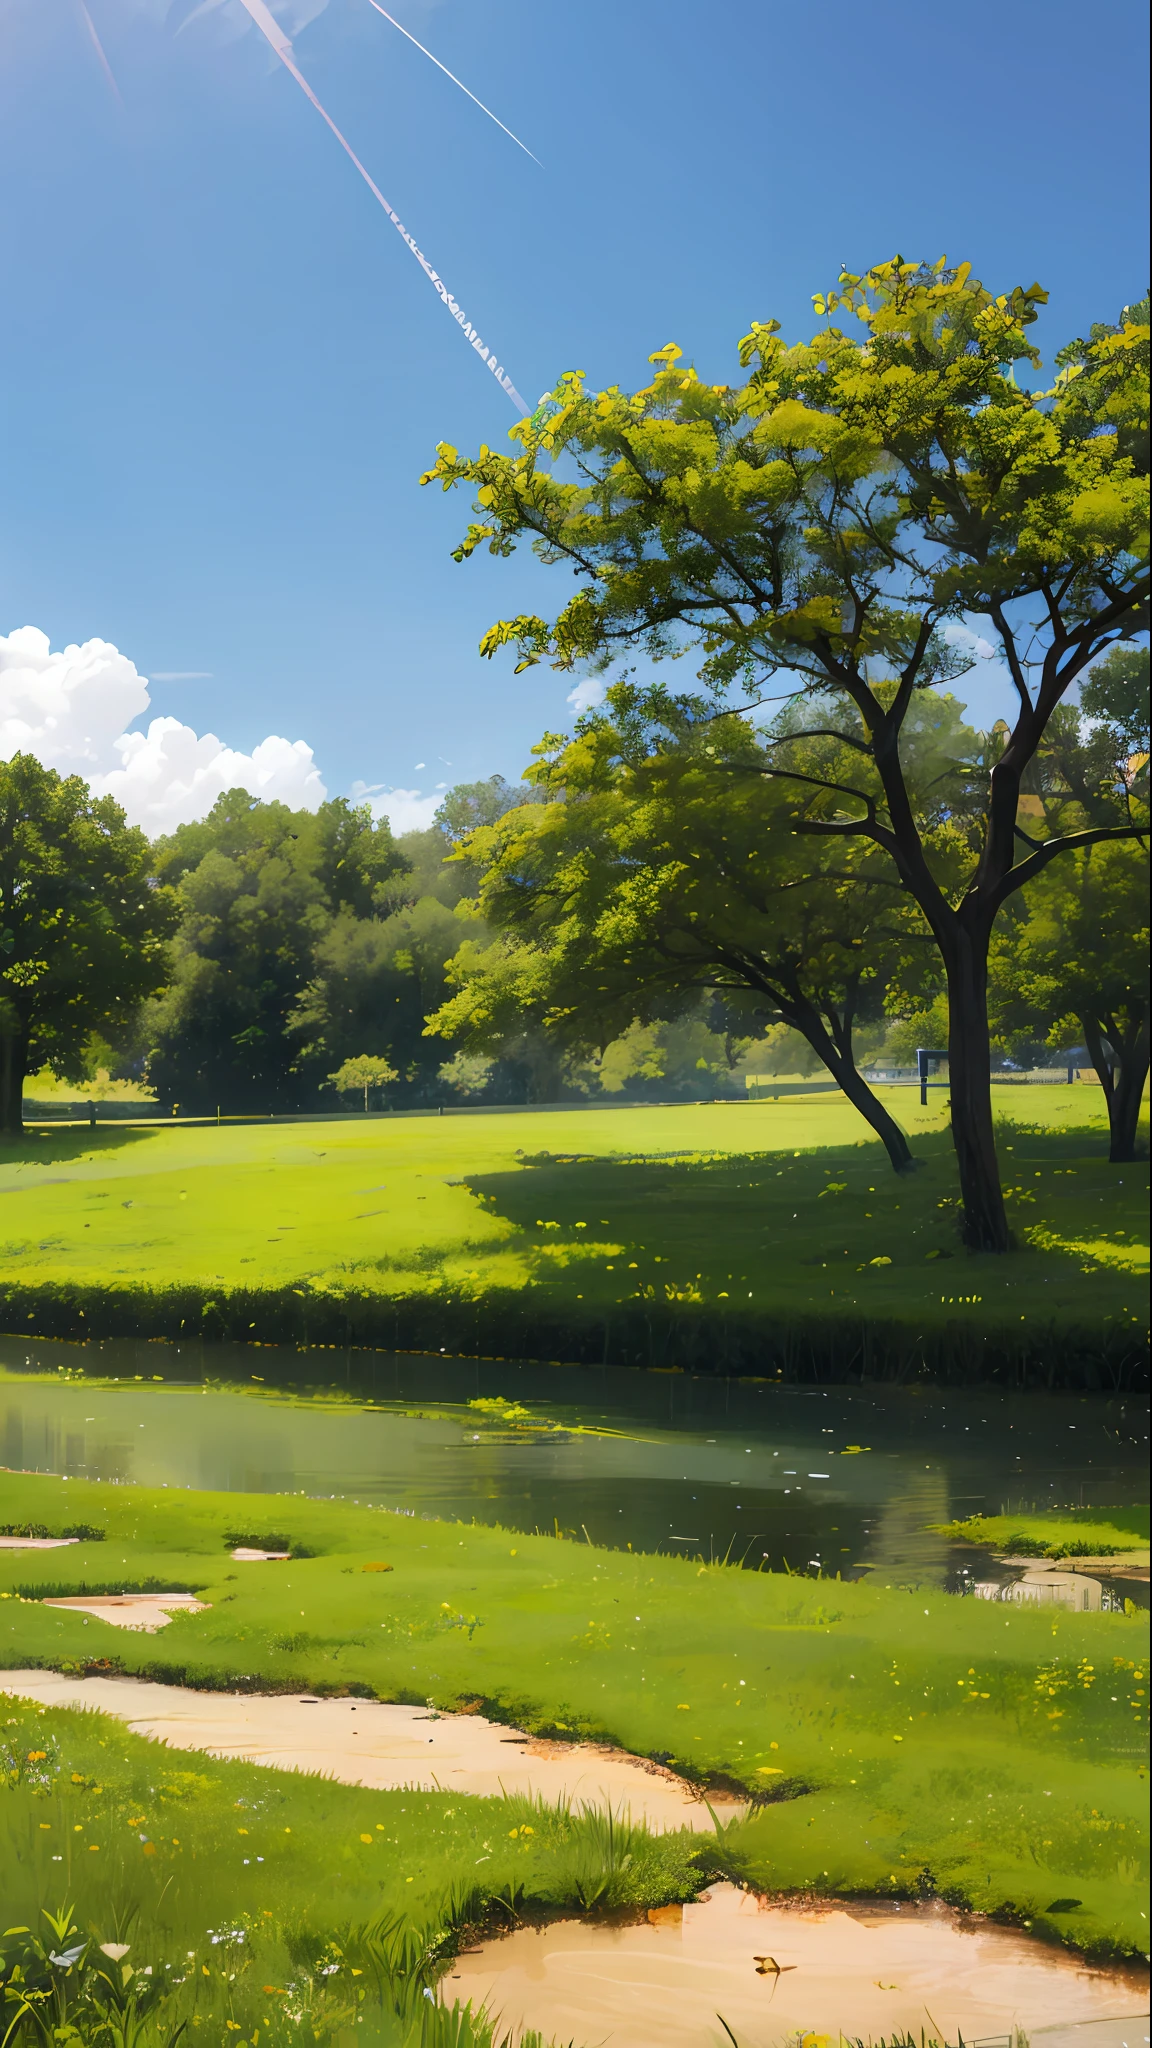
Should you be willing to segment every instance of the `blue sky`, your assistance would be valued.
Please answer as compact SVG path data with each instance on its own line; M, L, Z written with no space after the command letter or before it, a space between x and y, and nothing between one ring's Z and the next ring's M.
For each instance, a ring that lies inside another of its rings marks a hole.
M0 328L0 634L33 623L59 643L102 636L154 680L151 707L247 750L270 732L309 742L332 793L359 782L417 787L522 766L537 735L567 717L565 678L479 661L479 633L499 612L563 602L566 580L527 561L456 566L448 554L469 506L416 487L437 440L496 442L515 417L331 136L233 0L189 20L193 0L87 0L124 104L103 75L78 0L0 0L0 241L5 309ZM512 0L395 0L391 10L525 139L544 165L532 162L362 0L276 5L312 86L529 400L574 366L596 384L641 379L649 351L674 338L711 378L735 374L735 342L752 317L779 316L789 337L808 331L814 290L889 254L966 257L996 289L1039 278L1053 294L1039 337L1050 348L1140 293L1146 281L1145 7L1113 0L1104 68L1092 16L1064 0L775 4L587 0L579 10Z

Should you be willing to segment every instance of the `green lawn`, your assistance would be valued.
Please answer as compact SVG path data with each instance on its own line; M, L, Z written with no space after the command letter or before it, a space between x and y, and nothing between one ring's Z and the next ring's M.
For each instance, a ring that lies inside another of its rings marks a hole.
M1 1152L0 1298L8 1296L11 1327L38 1322L38 1299L96 1290L85 1311L92 1329L102 1296L191 1289L202 1302L244 1298L243 1320L229 1334L264 1334L262 1303L310 1301L323 1308L350 1296L383 1304L503 1302L562 1329L631 1313L769 1326L793 1319L913 1320L922 1331L1088 1327L1142 1328L1147 1252L1148 1169L1107 1164L1103 1107L1096 1090L1081 1085L996 1089L1011 1217L1022 1249L1009 1259L967 1256L957 1245L955 1174L940 1092L921 1110L914 1090L887 1090L924 1163L914 1178L896 1179L863 1122L838 1094L756 1103L288 1125L36 1131ZM514 1351L513 1336L478 1348Z
M353 2022L390 2048L492 2048L486 2027L442 2035L422 1999L469 1924L502 1928L510 1917L579 1912L599 1885L604 1904L617 1909L691 1898L705 1880L693 1837L623 1829L614 1854L604 1856L600 1830L582 1816L527 1801L345 1786L324 1778L179 1752L130 1732L110 1716L10 1700L0 1703L0 1852L6 1919L47 1935L46 1916L70 1906L78 1931L58 1949L91 1934L87 1967L67 1984L74 2006L83 2002L83 1978L109 1969L102 1943L125 1943L133 1975L166 2022L146 2048L162 2048L181 2018L226 2043L230 2032L268 2041L348 2040Z
M334 1691L449 1706L467 1700L537 1730L610 1737L638 1754L664 1756L698 1779L735 1781L773 1801L723 1838L723 1865L768 1888L908 1895L926 1887L990 1911L1007 1911L1087 1948L1145 1948L1147 1617L1004 1607L937 1594L749 1572L299 1498L159 1491L4 1473L0 1478L0 1523L87 1524L107 1535L65 1552L0 1553L0 1664L80 1668L96 1663L195 1686ZM211 1611L177 1619L158 1637L133 1635L36 1602L36 1592L140 1586L151 1581L204 1593ZM224 1539L236 1530L287 1537L313 1555L268 1568L234 1565Z

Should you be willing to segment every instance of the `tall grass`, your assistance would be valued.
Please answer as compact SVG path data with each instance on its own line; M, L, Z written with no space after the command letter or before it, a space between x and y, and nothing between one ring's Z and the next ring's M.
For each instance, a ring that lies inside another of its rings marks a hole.
M396 1979L358 1980L358 1972L332 1947L329 1959L310 1969L294 1965L279 1942L230 1929L212 1966L190 1953L176 1961L163 1959L143 1928L135 1941L100 1941L67 1904L41 1910L33 1926L6 1929L0 1951L0 2036L5 2048L170 2048L198 2037L250 2048L332 2048L355 2039L361 2048L512 2048L512 2035L499 2035L490 2015L470 2003L443 2006L426 1984L416 1996L393 1996ZM545 2047L540 2036L521 2035L518 2048Z
M334 1347L644 1367L724 1376L769 1375L787 1383L916 1382L1117 1392L1148 1387L1148 1336L1129 1314L1035 1315L1025 1323L980 1307L963 1307L951 1315L912 1300L906 1317L886 1309L805 1311L766 1299L762 1307L634 1300L607 1307L568 1299L552 1303L523 1290L490 1285L481 1296L444 1286L425 1293L390 1293L348 1282L307 1293L297 1285L235 1286L87 1283L46 1279L0 1285L0 1323L29 1336L82 1341L101 1338L227 1341L296 1347Z
M501 2036L483 2011L440 2006L438 1983L462 1941L528 1911L537 1917L624 1902L642 1907L694 1895L704 1878L695 1867L697 1837L652 1837L624 1817L526 1799L479 1799L432 1793L382 1792L206 1757L185 1758L95 1712L42 1709L13 1699L0 1736L0 1862L6 1930L0 1940L0 2042L7 2048L161 2048L205 2037L247 2048L335 2048L352 2040L399 2048L500 2048Z

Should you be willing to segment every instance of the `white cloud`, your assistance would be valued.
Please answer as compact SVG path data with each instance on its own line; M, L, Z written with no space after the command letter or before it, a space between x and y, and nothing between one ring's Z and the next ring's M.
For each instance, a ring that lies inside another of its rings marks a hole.
M606 684L596 679L591 678L581 681L567 696L566 702L572 706L577 717L598 706L603 702L606 694Z
M114 742L128 724L150 706L147 681L139 675L133 663L112 644L96 638L52 654L47 634L26 626L0 639L0 756L6 759L18 751L33 752L45 765L88 776L114 764Z
M980 660L991 660L996 658L997 650L986 640L960 621L949 621L943 627L942 634L945 641L950 645L959 648Z
M372 799L372 810L374 817L387 817L394 833L399 834L412 831L429 829L441 800L439 790L426 797L417 789L395 788Z
M200 735L173 717L152 719L146 733L124 734L115 743L124 765L92 781L97 793L111 795L123 806L131 822L140 824L152 835L171 830L175 824L203 816L223 791L241 786L257 799L282 801L297 809L315 810L328 794L307 743L269 735L248 755L227 747L213 734Z
M152 719L145 733L124 730L151 705L147 681L114 645L96 638L52 653L48 636L31 626L0 637L0 760L24 750L63 774L80 773L98 795L111 794L122 804L130 821L155 835L205 814L223 790L241 786L264 800L279 799L297 808L315 809L327 795L310 746L269 735L247 755L228 747L213 733L201 735L171 716Z

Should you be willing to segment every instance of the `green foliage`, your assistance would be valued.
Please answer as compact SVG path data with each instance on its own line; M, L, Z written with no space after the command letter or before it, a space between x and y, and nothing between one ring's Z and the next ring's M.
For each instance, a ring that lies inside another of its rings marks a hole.
M709 1008L703 1005L673 1019L633 1025L608 1044L589 1072L589 1077L606 1095L664 1099L681 1095L723 1096L744 1091L743 1079L734 1080L733 1071L738 1057L752 1041L710 1028ZM742 1020L745 1031L756 1028L750 1017Z
M56 1538L98 1541L103 1540L104 1532L90 1524L73 1522L51 1529L41 1524L26 1523L22 1524L8 1524L0 1526L0 1536L42 1539L50 1537Z
M941 1050L947 1048L949 1025L947 997L940 993L926 1007L907 1010L891 1024L885 1036L882 1052L877 1055L877 1064L890 1064L915 1069L917 1048Z
M1021 918L1001 921L993 942L992 967L999 1015L1010 1029L1027 1022L1047 1032L1049 1044L1056 1049L1077 1038L1076 1024L1087 1017L1100 1020L1108 1037L1120 1042L1126 1025L1141 1014L1148 1002L1148 901L1146 856L1137 844L1100 845L1052 866L1029 890Z
M692 1895L700 1863L780 1889L919 1895L926 1870L942 1896L1025 1917L1070 1894L1086 1902L1071 1939L1142 1949L1147 1616L1003 1606L900 1583L883 1569L858 1584L758 1573L697 1559L646 1555L331 1502L292 1500L293 1531L319 1555L232 1579L221 1531L261 1512L259 1499L0 1474L6 1512L50 1522L74 1496L140 1576L157 1562L201 1587L209 1608L148 1639L27 1602L1 1604L0 1660L14 1668L113 1659L112 1669L218 1689L305 1690L435 1702L440 1709L477 1701L523 1730L612 1740L705 1783L719 1776L770 1799L723 1836L646 1836L627 1819L422 1793L379 1793L149 1748L133 1765L147 1826L118 1836L141 1868L140 1832L157 1842L156 1880L172 1876L180 1910L206 1912L182 1819L161 1788L206 1777L204 1852L215 1839L212 1927L227 1913L322 1899L329 1923L364 1924L374 1906L434 1930L443 1927L450 1882L479 1872L491 1898L632 1905ZM72 1768L109 1792L112 1757L94 1747L69 1764L42 1741L19 1745L32 1817L41 1783L58 1799ZM481 1628L444 1627L445 1611L478 1615ZM390 1574L366 1575L386 1536ZM100 1858L72 1847L68 1875ZM16 1575L0 1556L0 1584ZM319 1932L316 1907L300 1916Z
M398 1078L396 1069L383 1057L362 1054L345 1060L339 1069L328 1077L329 1083L339 1094L363 1094L364 1109L368 1110L370 1091L379 1090Z
M288 1029L290 1013L311 971L315 950L335 919L366 920L379 889L405 866L386 823L373 823L367 806L355 810L340 798L313 812L294 812L282 803L260 804L239 789L224 794L203 821L181 827L155 850L155 870L178 889L182 917L174 948L171 987L152 1013L149 1076L163 1102L177 1102L187 1111L282 1109L297 1107L296 1048Z
M444 963L460 946L460 926L453 914L468 877L445 864L453 843L441 825L394 842L386 819L373 820L369 807L332 799L313 813L257 801L240 789L222 796L206 819L180 828L154 850L155 871L177 891L180 913L169 988L147 1017L148 1076L163 1102L193 1113L295 1110L315 1103L334 1072L360 1057L386 1062L407 1101L436 1097L438 1056L422 1037L425 1017L445 995ZM475 794L466 788L459 802L466 812Z
M895 258L814 300L824 325L810 342L787 347L775 321L756 322L740 345L743 386L705 385L672 344L654 354L655 376L642 391L587 393L577 372L560 379L551 408L512 430L520 452L463 457L445 444L424 481L475 487L477 517L456 553L509 555L525 539L545 564L571 567L579 588L553 621L527 614L497 622L480 643L486 656L512 645L519 663L605 669L634 649L655 660L691 654L717 717L736 688L759 704L784 692L793 701L772 732L772 765L792 805L795 831L837 847L846 865L861 847L880 853L929 926L950 986L952 1105L968 1243L1002 1253L1011 1242L994 1159L983 965L998 908L1063 849L1134 831L1123 793L1112 792L1107 819L1019 849L1019 796L1056 710L1085 669L1140 626L1147 599L1147 325L1136 308L1065 350L1055 385L1034 391L1016 380L1016 365L1040 362L1027 333L1047 295L1037 284L996 297L973 278L969 264L922 266ZM998 644L1018 697L1015 717L982 781L938 793L923 815L905 734L918 693L940 689L968 666L975 617ZM835 323L841 313L863 327L858 338ZM857 880L871 888L875 872L865 861Z
M19 1131L24 1077L31 1067L47 1064L58 1075L80 1076L93 1033L115 1034L129 1023L140 1002L161 986L166 971L165 942L175 919L170 891L149 887L149 848L141 830L126 827L123 810L110 798L94 799L79 776L63 778L24 753L0 765L0 1126Z
M443 800L435 815L437 826L455 844L479 827L490 826L509 811L536 800L536 793L530 788L509 784L502 775L497 774L483 780L455 786Z
M360 917L372 914L381 887L406 868L397 852L386 820L373 822L368 805L354 806L343 799L328 800L318 810L293 812L284 803L256 800L241 788L225 792L203 819L178 827L173 834L156 842L154 857L157 874L168 884L179 885L196 872L210 854L239 865L245 895L258 898L261 872L272 862L297 879L303 899L336 911L345 909Z
M994 934L990 958L990 984L994 1018L1002 1031L1030 1028L1046 1034L1048 1045L1058 1051L1082 1038L1104 1090L1110 1116L1112 1160L1133 1160L1137 1149L1136 1126L1149 1068L1149 951L1147 858L1145 848L1133 842L1104 842L1052 865L1032 884L1019 911L1002 917Z
M491 1082L495 1064L491 1059L461 1050L438 1069L439 1079L458 1096L468 1099L484 1095Z
M461 926L451 909L430 893L377 918L356 918L346 913L335 918L315 944L311 972L286 1020L300 1076L318 1075L330 1057L384 1057L410 1088L431 1085L440 1056L423 1039L425 1017L442 999L446 987L445 964L459 945Z
M1149 749L1149 649L1122 645L1114 648L1093 667L1080 689L1080 705L1087 716L1105 725L1121 744L1133 752Z
M599 1054L604 1085L611 1087L629 1046L628 1030L688 1013L710 995L725 1010L728 1041L751 1038L780 1018L800 1033L904 1163L908 1148L856 1072L854 1032L882 1015L885 980L927 943L927 928L892 886L886 861L864 841L847 846L796 835L792 795L774 775L772 745L744 718L689 720L668 703L653 708L627 685L610 692L610 711L585 720L574 742L552 748L534 776L543 801L471 834L462 851L482 872L477 909L500 940L486 950L467 944L449 970L461 989L428 1027L483 1049L504 1040L518 1015L571 1054ZM933 762L942 737L921 717L911 722ZM945 700L935 724L961 730L952 700ZM663 1072L650 1042L646 1079Z

